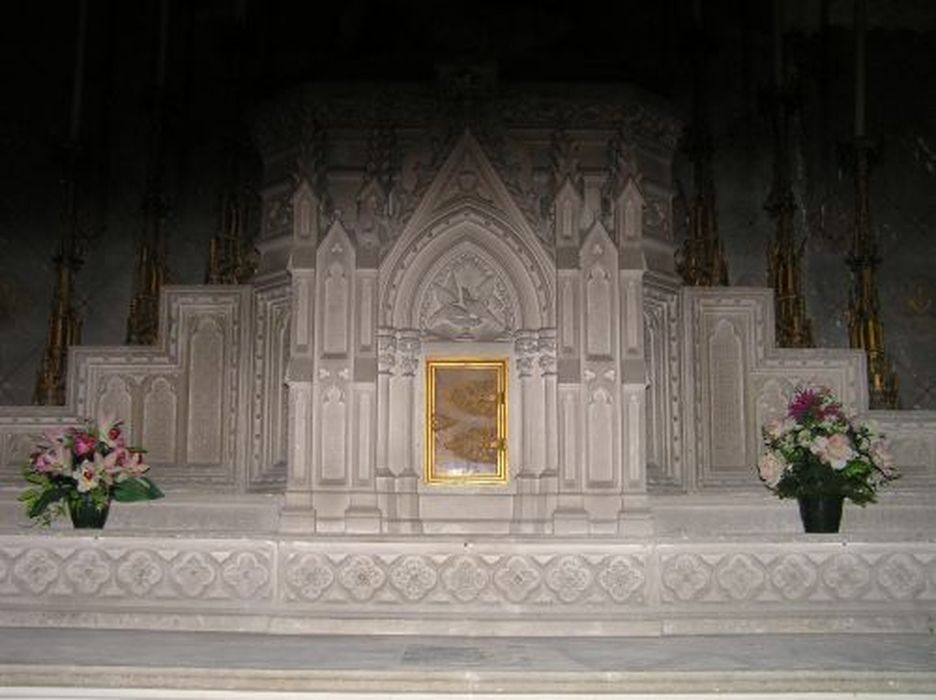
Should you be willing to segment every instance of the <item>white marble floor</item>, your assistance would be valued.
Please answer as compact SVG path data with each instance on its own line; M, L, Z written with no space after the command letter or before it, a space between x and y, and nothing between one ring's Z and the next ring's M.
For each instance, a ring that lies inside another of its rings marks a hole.
M766 635L647 638L526 638L293 636L251 634L61 629L7 628L0 631L0 697L45 698L99 697L104 698L343 698L494 698L651 697L666 694L671 698L726 696L735 698L802 697L936 697L936 637L929 635Z

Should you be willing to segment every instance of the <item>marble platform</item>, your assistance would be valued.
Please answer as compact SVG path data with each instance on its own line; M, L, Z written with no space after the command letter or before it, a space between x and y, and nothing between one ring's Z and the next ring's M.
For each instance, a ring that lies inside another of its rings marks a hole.
M295 697L387 698L391 697L464 698L666 697L679 698L723 696L739 698L800 697L936 697L936 638L932 635L785 635L643 638L501 638L283 635L20 628L5 630L0 640L0 697L236 698Z

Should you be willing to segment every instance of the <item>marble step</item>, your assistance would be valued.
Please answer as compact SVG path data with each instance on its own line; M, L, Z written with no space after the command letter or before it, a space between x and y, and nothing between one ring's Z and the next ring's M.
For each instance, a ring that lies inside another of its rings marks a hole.
M936 638L932 635L779 635L647 638L480 638L257 634L18 628L5 630L0 641L0 697L47 698L97 697L102 698L380 698L508 698L658 697L663 693L669 698L721 697L766 699L772 697L896 697L936 693Z

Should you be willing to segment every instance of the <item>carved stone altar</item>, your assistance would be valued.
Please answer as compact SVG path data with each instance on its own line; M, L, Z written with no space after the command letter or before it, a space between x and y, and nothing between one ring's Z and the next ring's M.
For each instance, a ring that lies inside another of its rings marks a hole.
M867 410L864 357L853 350L777 350L770 289L680 287L674 273L670 170L677 126L652 104L624 91L612 100L587 91L494 98L466 124L430 91L402 89L368 98L318 89L294 93L258 117L256 129L266 171L259 274L249 287L169 287L163 296L157 347L72 348L65 408L0 407L0 523L0 625L55 624L303 631L606 634L787 630L926 630L936 601L936 521L929 495L936 479L936 415L925 412L872 412L892 439L904 478L868 511L846 510L843 541L799 537L794 508L769 498L754 476L760 424L782 407L797 381L826 383L857 413ZM97 538L20 531L16 492L18 467L43 428L70 423L105 406L124 418L133 441L149 447L154 479L169 492L163 502L116 509L106 532ZM443 358L506 360L506 479L478 485L426 481L427 360Z

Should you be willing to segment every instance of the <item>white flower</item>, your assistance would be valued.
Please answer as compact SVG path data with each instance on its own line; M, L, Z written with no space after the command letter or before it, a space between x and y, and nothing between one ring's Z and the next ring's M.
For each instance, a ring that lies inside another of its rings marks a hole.
M86 461L72 474L77 484L77 490L82 493L87 492L97 487L99 478L97 472L92 464Z
M760 477L769 488L775 488L781 479L787 467L786 463L783 459L773 452L767 452L760 457L758 461L758 469Z
M101 411L97 417L97 431L100 441L110 448L115 447L115 442L111 435L111 431L116 428L119 422L112 413Z
M764 427L767 434L771 439L776 440L782 438L796 427L795 421L788 417L783 419L777 418L772 420Z
M874 464L885 476L890 477L896 473L896 469L893 456L887 448L885 441L881 440L876 440L871 444L869 452L871 458Z

